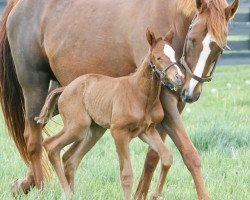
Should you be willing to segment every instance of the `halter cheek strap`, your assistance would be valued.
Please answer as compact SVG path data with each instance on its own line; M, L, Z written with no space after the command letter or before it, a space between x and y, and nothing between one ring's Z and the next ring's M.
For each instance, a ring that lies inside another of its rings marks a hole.
M207 76L203 78L204 77L199 77L193 73L188 65L185 60L185 51L187 43L188 35L192 28L193 23L195 20L197 16L197 14L193 19L189 27L185 40L183 50L182 56L180 60L180 65L182 65L186 71L192 78L201 83L208 82L210 82L212 80L212 76L214 71L216 67L217 62L220 57L220 56L223 52L223 50L221 50L221 52L217 59L215 61L212 67L212 69L209 76Z
M169 82L165 83L163 79L164 79L165 76L168 69L174 65L178 65L177 64L176 62L171 63L168 65L166 65L162 71L157 68L156 65L155 65L150 61L149 60L149 64L155 74L157 78L158 79L159 79L162 84L163 85L172 91L177 91L176 87L171 83Z

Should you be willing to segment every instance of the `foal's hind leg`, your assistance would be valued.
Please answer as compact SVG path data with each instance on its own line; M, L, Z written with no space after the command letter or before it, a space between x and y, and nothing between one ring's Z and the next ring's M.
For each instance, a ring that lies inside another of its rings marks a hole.
M74 178L75 172L84 156L89 152L96 143L103 135L106 129L103 128L97 125L91 125L89 132L86 135L82 140L75 142L67 152L63 155L63 159L65 174L72 191L73 191L74 187Z
M54 168L56 172L62 187L63 191L66 196L71 195L73 195L71 191L71 189L66 178L61 165L60 153L62 149L63 148L67 145L79 139L80 135L85 132L87 128L88 130L89 124L87 125L63 127L63 130L56 135L45 140L43 144L48 154L50 161Z
M61 164L60 153L61 149L67 145L72 143L84 137L88 131L91 124L91 118L87 113L82 105L78 102L80 99L75 96L69 95L62 99L59 99L59 105L60 113L62 116L64 124L63 130L59 133L45 140L43 144L45 148L48 153L48 156L57 174L61 184L63 191L66 196L73 195L69 185L62 168Z

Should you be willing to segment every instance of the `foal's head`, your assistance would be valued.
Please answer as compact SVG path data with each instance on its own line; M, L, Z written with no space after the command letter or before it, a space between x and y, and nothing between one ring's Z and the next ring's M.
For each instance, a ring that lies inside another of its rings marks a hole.
M179 88L183 85L184 81L184 76L181 71L176 62L175 56L175 52L171 46L174 34L174 31L172 30L169 31L164 38L159 37L161 38L156 39L154 33L148 30L147 29L146 35L148 42L150 46L150 64L153 69L158 77L164 85L173 90Z
M233 17L237 9L239 4L239 0L235 0L229 7L226 0L196 0L197 13L190 26L187 34L182 56L181 61L182 65L186 68L186 80L182 92L182 99L186 102L190 103L198 100L201 93L202 89L203 82L210 81L216 62L223 50L227 46L228 24Z

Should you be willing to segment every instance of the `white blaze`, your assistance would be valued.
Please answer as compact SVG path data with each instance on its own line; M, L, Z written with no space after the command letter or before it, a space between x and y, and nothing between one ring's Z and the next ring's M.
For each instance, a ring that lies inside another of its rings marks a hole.
M200 54L197 64L193 73L197 76L199 77L203 77L202 76L206 63L207 60L211 51L210 46L210 42L211 44L212 38L211 36L208 32L202 43L203 44L203 48ZM192 78L190 81L189 88L189 95L192 95L195 88L198 82L198 81Z
M175 52L171 46L167 44L165 44L164 49L164 54L169 58L171 62L176 62L175 56ZM176 65L174 65L176 68L178 72L178 74L184 78L184 76L181 71L180 68Z

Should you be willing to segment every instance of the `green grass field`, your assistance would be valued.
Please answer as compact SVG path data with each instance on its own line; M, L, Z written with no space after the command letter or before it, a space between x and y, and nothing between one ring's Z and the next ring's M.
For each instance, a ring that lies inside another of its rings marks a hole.
M191 105L188 104L182 115L186 128L192 140L200 153L202 160L203 177L212 200L250 200L250 82L250 66L233 67L217 67L213 81L205 84L202 95L199 101ZM119 166L114 143L108 131L104 136L83 160L76 175L75 199L88 200L117 200L122 199L122 191L119 178ZM19 178L25 177L26 171L26 167L20 158L14 145L7 135L4 124L3 118L1 116L0 131L0 200L6 200L11 199L10 186L12 182ZM172 151L174 156L174 162L169 174L164 190L163 195L164 199L173 200L192 200L196 199L196 192L192 178L185 166L178 151L169 138L166 142ZM133 193L138 183L147 149L147 146L136 138L131 145L131 154L134 171L134 182ZM60 189L59 182L54 174L52 181L47 183L43 192L39 193L34 189L27 195L22 195L17 199L40 199L49 200L60 199ZM159 167L158 165L149 193L152 193L155 187L159 173ZM61 127L51 122L50 127L55 133Z

